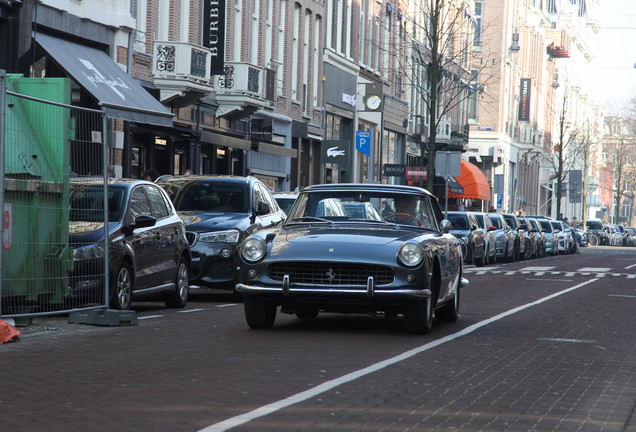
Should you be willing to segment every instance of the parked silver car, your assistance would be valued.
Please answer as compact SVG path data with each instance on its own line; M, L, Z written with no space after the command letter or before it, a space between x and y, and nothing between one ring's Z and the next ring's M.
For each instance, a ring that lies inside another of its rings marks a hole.
M496 248L496 237L494 231L496 229L487 213L479 212L469 212L474 215L478 222L479 226L484 232L485 239L486 261L489 264L495 264L497 259Z
M497 259L502 261L513 262L515 261L515 237L513 232L503 217L499 214L489 213L489 217L491 222L495 228L494 232L495 238L496 251Z

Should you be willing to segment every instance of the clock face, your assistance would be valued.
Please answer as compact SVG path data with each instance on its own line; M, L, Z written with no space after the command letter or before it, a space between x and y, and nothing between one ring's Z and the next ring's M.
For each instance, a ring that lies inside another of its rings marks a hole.
M367 98L366 103L367 107L372 110L375 110L379 108L381 103L381 98L376 95L374 95Z

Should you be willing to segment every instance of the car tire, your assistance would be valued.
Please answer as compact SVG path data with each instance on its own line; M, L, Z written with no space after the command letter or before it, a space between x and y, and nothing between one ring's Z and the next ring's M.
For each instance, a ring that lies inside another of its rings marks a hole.
M512 253L509 253L509 245L507 242L506 247L506 258L505 260L510 263L516 262L515 261L515 250L513 245L513 248Z
M475 257L475 252L473 248L473 250L474 264L478 267L483 267L485 264L486 255L486 251L484 249L484 253L478 258Z
M129 264L124 261L120 265L112 282L112 293L110 303L111 308L119 310L126 310L130 309L132 300L133 282L132 270Z
M432 297L421 301L406 303L404 306L404 312L403 316L404 328L406 332L416 334L428 334L432 328L433 316Z
M189 293L189 269L185 258L181 256L175 280L175 290L167 295L165 299L166 306L170 308L181 308L185 307L188 301Z
M276 305L265 302L264 300L258 297L250 296L244 296L244 309L247 325L253 329L268 329L273 326L276 316Z
M460 292L459 282L461 278L461 273L457 279L454 285L455 293L452 300L448 302L442 307L439 309L435 310L435 316L438 320L448 322L456 322L459 316Z

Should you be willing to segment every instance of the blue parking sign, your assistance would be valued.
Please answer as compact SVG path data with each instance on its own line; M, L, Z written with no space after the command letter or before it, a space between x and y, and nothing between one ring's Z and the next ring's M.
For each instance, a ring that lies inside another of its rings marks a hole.
M370 152L371 146L373 142L373 136L370 131L356 131L356 137L355 148L359 151L367 156L370 156Z

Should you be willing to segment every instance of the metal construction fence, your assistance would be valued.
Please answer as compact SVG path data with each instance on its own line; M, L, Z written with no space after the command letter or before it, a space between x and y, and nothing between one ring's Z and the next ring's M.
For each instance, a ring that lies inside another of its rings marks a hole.
M106 120L104 112L70 106L70 82L62 78L26 78L6 74L0 70L0 208L3 208L2 247L0 251L0 317L10 317L58 314L81 309L103 308L107 306L107 248L102 239L92 238L90 257L82 256L82 265L78 265L78 252L83 251L86 256L86 238L80 243L81 233L101 229L103 235L107 212L104 190L107 181ZM90 177L99 186L102 199L97 198L84 210L92 212L90 219L71 209L82 205L73 202L78 177L84 180Z

